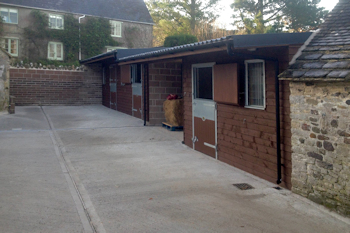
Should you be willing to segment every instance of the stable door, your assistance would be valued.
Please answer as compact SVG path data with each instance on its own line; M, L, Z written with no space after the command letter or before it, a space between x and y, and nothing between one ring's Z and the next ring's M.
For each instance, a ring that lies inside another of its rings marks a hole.
M142 73L141 64L136 64L138 65L131 65L131 70L132 90L132 112L134 117L141 118L142 116Z
M213 84L213 62L208 64L198 64L192 66L193 94L192 105L193 103L193 148L196 150L215 158L217 158L216 149L217 140L216 137L216 104L213 99L214 99Z

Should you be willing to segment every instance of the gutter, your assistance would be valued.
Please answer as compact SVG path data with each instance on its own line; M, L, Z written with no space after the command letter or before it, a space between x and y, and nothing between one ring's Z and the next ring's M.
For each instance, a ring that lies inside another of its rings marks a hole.
M233 52L234 46L233 40L227 42L227 52L229 56L237 55L242 57L258 59L261 59L269 61L273 61L275 64L275 86L276 116L276 136L277 146L276 150L277 154L277 179L276 183L279 184L282 182L282 166L284 166L281 162L281 140L280 129L281 131L280 124L280 105L279 84L279 77L278 79L279 71L279 63L278 59L270 57L266 57L258 55L239 53L235 53Z

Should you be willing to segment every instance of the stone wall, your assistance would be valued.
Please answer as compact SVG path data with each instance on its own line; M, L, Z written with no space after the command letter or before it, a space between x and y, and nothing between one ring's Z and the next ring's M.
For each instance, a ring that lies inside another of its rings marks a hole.
M8 110L9 102L10 75L9 74L9 58L8 54L7 54L0 49L0 112Z
M316 83L290 82L291 96L290 95L291 108L292 132L292 162L293 166L292 175L292 188L293 192L300 194L316 202L334 210L344 215L350 216L350 105L350 82L334 82Z
M83 71L52 70L42 69L10 68L11 90L10 94L15 97L16 105L73 105L96 104L102 104L102 81L101 68L97 66L95 67L90 67Z

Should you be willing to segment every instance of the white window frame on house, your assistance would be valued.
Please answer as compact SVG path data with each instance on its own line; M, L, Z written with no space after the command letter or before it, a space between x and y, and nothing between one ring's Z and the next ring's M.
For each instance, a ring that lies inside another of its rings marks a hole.
M125 47L121 47L109 46L105 46L106 48L106 52L110 52L117 49L128 49Z
M18 10L14 8L10 8L2 7L0 9L0 14L2 18L4 23L14 24L18 24ZM11 22L11 15L10 17L11 12L13 15L15 12L16 16L16 20L15 22ZM7 12L7 15L3 15L2 11L3 12Z
M17 57L18 56L19 40L18 38L6 38L6 37L1 39L1 47L5 49L7 52L13 56ZM15 50L16 51L15 53L12 49L12 43L15 42L15 47L16 45Z
M122 37L122 22L118 21L110 20L111 30L111 36L114 37Z
M49 14L49 28L52 29L58 29L63 30L64 28L64 17L63 15L55 14ZM60 19L62 20L62 27L59 27L57 24L57 20ZM54 19L55 21L55 25L51 24L51 19Z
M63 61L64 54L63 53L63 43L59 42L49 42L48 45L48 59L50 60L54 60ZM57 45L61 45L61 57L57 57ZM54 56L50 56L50 45L54 45Z
M245 106L246 108L250 108L264 110L266 107L266 100L265 85L266 81L265 74L265 60L256 59L254 60L246 60L245 63ZM249 73L249 65L254 64L259 64L257 63L262 63L262 68L261 72L253 74ZM250 83L250 82L253 78L255 83L255 87L253 89ZM250 98L252 94L253 91L254 98L256 103L252 103L251 98Z

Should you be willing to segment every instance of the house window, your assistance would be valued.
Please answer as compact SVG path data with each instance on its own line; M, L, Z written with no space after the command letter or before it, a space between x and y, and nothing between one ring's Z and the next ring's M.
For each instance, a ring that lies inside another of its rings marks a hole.
M1 40L1 45L7 52L13 56L18 56L18 39L6 38L5 38Z
M64 29L64 19L62 15L56 15L50 14L49 17L49 28L54 29Z
M251 108L261 109L265 109L265 65L263 60L246 60L245 63L246 76L245 80L246 98L246 107Z
M122 23L118 21L111 21L113 20L110 21L111 27L111 36L114 37L122 37Z
M53 60L63 60L63 44L59 42L49 42L48 47L48 59Z
M18 11L17 9L7 8L0 8L0 14L3 20L3 22L8 23L14 24L18 24Z
M200 99L213 100L213 74L212 76L213 70L212 65L208 66L203 65L205 66L201 67L193 67L194 87L194 96L196 99Z
M132 83L141 83L141 64L136 64L138 65L133 65L129 66L131 67L131 77Z
M124 47L118 47L110 46L106 46L106 52L110 52L115 50L118 49L127 49Z

